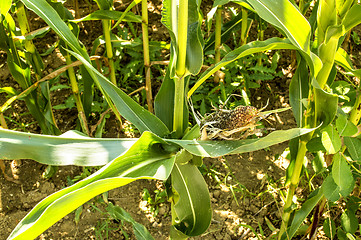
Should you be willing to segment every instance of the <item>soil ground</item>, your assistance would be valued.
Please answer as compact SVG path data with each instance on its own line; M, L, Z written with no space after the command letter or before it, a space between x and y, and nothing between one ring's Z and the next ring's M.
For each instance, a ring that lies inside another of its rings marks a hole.
M213 213L213 218L209 229L204 234L192 239L257 239L252 229L259 233L261 227L266 237L272 235L271 225L278 227L280 223L281 200L279 198L283 179L288 163L281 155L287 146L286 142L264 150L240 155L226 156L222 158L205 158L202 170L209 188ZM85 170L81 167L71 166L60 167L54 177L46 180L41 178L46 166L31 160L22 160L19 170L19 180L20 184L9 181L0 174L0 240L6 239L17 224L37 203L47 196L67 186L67 178L71 179L81 174ZM130 226L109 219L105 211L105 206L101 195L84 204L79 221L75 222L75 212L71 213L40 235L37 239L100 239L97 233L101 233L105 236L105 229L109 229L108 239L126 239L119 227L121 226L131 239L135 239ZM154 190L162 188L162 182L147 180L140 180L123 187L108 192L108 200L116 205L120 206L130 213L133 218L148 229L155 239L168 239L171 221L170 210L170 204L166 202L159 205L159 213L155 217L142 198L143 189L148 189L154 198ZM290 52L283 52L280 67L285 72L284 77L268 81L253 92L252 103L258 107L264 106L269 98L270 102L268 109L274 109L288 106L288 85L293 72L288 69ZM17 100L5 114L21 124L9 123L9 128L39 133L40 129L34 124L27 125L35 120L27 112L24 102ZM160 2L153 0L150 6L150 22L155 24L150 29L150 38L154 40L164 40L169 38L165 29L160 23ZM74 128L76 124L76 110L55 110L55 116L62 131L66 131ZM274 115L269 120L270 127L277 129L286 129L296 126L292 113L288 111ZM12 78L6 66L6 54L0 51L0 87L9 86L20 89ZM80 36L86 46L90 46L99 33L93 33L100 28L99 22L84 23ZM48 73L65 63L63 58L56 51L44 58ZM107 125L107 137L119 137L120 130L115 120L111 118ZM62 90L53 96L53 106L61 102L72 93L68 90ZM36 29L44 25L36 16L31 15L36 20L32 22L32 27ZM85 15L88 10L86 5L81 5L81 15ZM6 99L6 95L0 94L0 101L2 105ZM38 48L45 47L41 42L36 42ZM360 47L354 46L353 51L360 51ZM6 170L10 176L10 168L7 163ZM115 6L120 10L124 9L124 5ZM57 38L50 33L50 38ZM303 195L299 190L298 194ZM320 234L319 239L323 238Z

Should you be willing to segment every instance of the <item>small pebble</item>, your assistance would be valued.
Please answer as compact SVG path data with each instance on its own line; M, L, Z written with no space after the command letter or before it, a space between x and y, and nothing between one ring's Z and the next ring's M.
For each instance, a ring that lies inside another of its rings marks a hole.
M219 198L220 194L221 196L221 191L219 190L215 190L213 193L213 197L215 198Z

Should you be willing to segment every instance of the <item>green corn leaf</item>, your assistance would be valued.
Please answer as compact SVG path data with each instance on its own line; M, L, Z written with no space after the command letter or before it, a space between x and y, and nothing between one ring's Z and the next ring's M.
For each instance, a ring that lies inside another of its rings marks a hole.
M23 62L20 57L12 37L12 32L8 30L9 36L4 28L4 24L0 24L0 47L4 49L7 53L8 69L9 67L10 72L14 78L19 84L23 90L29 88L31 84L31 72L30 67ZM27 94L24 98L26 105L30 112L37 121L40 127L44 133L49 134L60 134L59 130L56 128L52 118L48 116L52 113L50 113L50 104L45 97L49 97L46 91L46 87L47 83L43 84L39 87L45 95L39 95L36 91L32 91ZM41 109L40 105L45 105L45 109Z
M298 127L302 126L302 121L304 117L304 112L306 108L305 103L305 99L307 99L309 90L309 82L307 81L309 77L308 75L308 71L305 60L301 59L299 62L298 66L294 75L291 80L290 86L289 87L290 105L292 106L292 110L294 114Z
M336 183L340 190L341 195L345 197L349 195L354 188L354 184L355 184L351 169L343 155L339 154L335 154L333 158L332 172L332 176L335 183Z
M54 9L44 0L40 0L35 2L27 0L22 1L28 8L32 10L44 20L67 44L73 51L67 50L70 52L82 62L97 85L104 95L108 103L113 109L115 113L119 116L118 112L131 122L142 132L149 130L154 133L160 136L168 135L169 131L165 125L155 116L146 110L113 84L93 67L90 62L90 59L84 47L80 45L77 39L65 23L61 19Z
M291 224L286 233L284 233L281 239L283 240L288 239L292 239L292 238L296 233L304 221L317 204L322 198L323 196L323 192L318 189L311 193L312 197L308 199L303 203L301 208L296 212Z
M12 97L18 95L20 92L16 90L12 87L2 87L4 88L0 88L0 93L7 93L8 95L8 97Z
M307 54L311 53L310 52L310 46L311 28L307 20L291 2L287 0L246 0L255 10L258 15L266 21L270 23L278 28L286 35L293 45Z
M347 72L348 70L348 74L352 74L357 77L360 78L361 78L361 69L354 69L354 68L349 55L348 55L346 51L341 48L338 48L338 49L335 56L335 62L339 65L343 67Z
M341 140L338 133L335 128L331 125L328 125L323 129L321 139L322 143L328 154L334 154L338 152L340 150L341 146Z
M40 134L25 133L3 129L0 129L0 159L32 159L43 164L54 165L68 165L91 166L101 166L106 164L121 154L127 151L138 139L97 139L86 137L82 134L76 131L70 131L60 136L38 135Z
M234 18L227 22L222 25L221 34L221 41L222 43L227 41L231 36L232 32L234 32L238 30L242 21L242 14L239 14L234 17ZM215 33L212 33L212 34L208 39L205 44L204 48L204 52L206 52L211 49L214 50L215 38Z
M354 27L361 23L361 14L360 16L361 9L361 5L357 4L355 4L347 12L342 22L342 24L344 27L346 32L350 30Z
M352 160L360 162L361 160L361 140L357 138L351 137L344 137L344 142L347 148L347 149L351 156Z
M169 76L169 67L164 77L163 82L160 89L157 94L154 101L154 107L156 116L167 126L170 131L173 129L174 107L175 85L174 81Z
M88 70L88 72L92 75L95 82L106 98L109 104L115 106L116 110L124 117L132 123L142 132L146 131L150 131L160 136L164 136L170 133L168 129L161 120L141 106L130 97L112 83L92 66L90 62L86 61L82 56L69 50L68 51L72 54L79 60L81 61Z
M191 164L175 164L171 175L173 191L175 191L175 196L172 197L172 207L176 215L173 224L176 229L189 236L196 236L201 234L206 231L210 223L212 216L212 212L210 204L210 198L207 185L206 184L203 177L196 166Z
M113 4L113 1L111 0L93 0L96 2L100 9L104 10L108 10L112 8Z
M126 14L135 6L142 1L140 0L135 0L131 2L123 13L121 17L117 20L116 24L114 25L112 29L113 29L119 25L123 20L124 17L125 19Z
M4 129L0 129L0 158L9 159L32 159L41 163L56 165L69 165L96 166L103 165L107 163L115 157L123 153L133 145L136 139L114 139L89 138L75 131L70 131L60 136L51 136L27 133L23 133ZM274 131L265 137L256 139L251 139L228 141L203 141L194 139L190 140L165 139L168 143L185 148L189 152L197 156L212 157L217 157L229 154L237 154L259 150L291 139L313 131L315 129L310 129L294 128L294 129ZM67 158L64 158L64 152L69 153Z
M201 76L196 83L188 92L188 99L192 95L199 86L217 71L228 64L238 59L252 54L269 50L286 49L290 49L297 50L298 48L291 43L288 39L283 39L274 37L276 38L271 38L264 41L257 41L251 42L236 49L230 52L218 63L214 66L207 69ZM322 65L320 60L315 54L311 53L309 55L305 54L301 55L304 57L311 69L311 72L317 73Z
M94 82L91 76L88 72L84 66L80 66L80 70L83 82L84 88L82 96L82 101L84 109L85 115L87 118L91 113L91 109L93 101L93 88Z
M202 66L203 62L203 38L201 33L200 4L200 0L188 0L188 23L186 55L186 74L197 74L200 70ZM164 0L163 3L162 18L162 22L168 30L170 34L171 40L171 61L169 65L171 69L170 75L172 79L175 75L175 67L177 62L178 48L178 40L183 37L178 35L178 6L179 2L175 0Z
M82 18L74 20L71 20L71 22L75 22L76 23L85 21L96 20L117 20L122 17L122 16L124 13L119 11L105 10L97 10ZM141 23L142 21L140 16L136 15L132 12L127 12L122 20L126 22L136 22Z
M338 96L335 94L329 93L325 91L321 88L316 80L317 79L312 79L312 84L315 90L315 94L317 99L315 102L316 106L315 107L315 111L317 111L318 123L322 123L322 127L327 126L332 122L336 115L338 104Z
M4 0L0 1L0 21L1 19L1 15L5 15L3 16L7 15L7 14L10 9L12 2L12 0Z
M87 60L90 61L89 57L84 46L81 46L78 40L68 27L59 16L57 12L44 0L39 0L35 1L29 0L21 0L27 8L33 11L47 23L66 43L72 49L78 53L86 57Z
M139 179L155 179L166 180L169 176L173 167L175 157L174 153L166 151L159 146L166 143L162 139L149 132L145 132L141 137L127 152L113 160L98 171L87 178L71 186L61 190L49 196L36 205L31 212L26 215L13 231L8 239L33 239L63 217L94 197L102 193L127 184Z
M42 38L50 31L50 27L48 25L47 27L41 28L31 32L29 34L25 36L25 40L32 40L38 38ZM37 51L36 53L38 53Z
M295 129L284 130L280 130L272 132L265 137L253 139L222 141L207 140L205 141L193 139L194 140L187 140L167 139L166 141L170 143L174 143L184 148L189 152L193 154L198 156L209 157L217 157L229 154L238 154L246 152L250 152L266 148L273 145L289 140L308 133L316 129L293 128Z
M246 1L240 0L215 0L213 4L213 7L225 5L230 2L232 2L236 3L245 8L249 10L254 12L255 11Z

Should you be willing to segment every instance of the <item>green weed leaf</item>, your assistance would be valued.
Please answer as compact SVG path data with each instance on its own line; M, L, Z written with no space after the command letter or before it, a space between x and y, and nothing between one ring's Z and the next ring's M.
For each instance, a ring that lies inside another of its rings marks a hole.
M321 187L321 189L326 198L330 201L334 202L338 200L341 196L348 196L352 191L354 187L354 182L349 166L343 165L345 164L341 162L337 162L335 168L333 165L332 170L332 174L326 177ZM338 160L337 157L333 157L335 162L340 161L345 161L343 160ZM345 174L345 176L341 176L340 174ZM339 182L338 183L337 185L335 181ZM341 179L344 178L346 179Z
M341 224L346 233L349 233L354 234L358 228L358 219L353 211L349 211L348 209L344 211L341 216Z
M323 224L323 228L325 233L328 238L333 239L335 238L336 232L336 227L335 223L331 218L327 218L324 222Z
M338 152L340 150L341 146L341 140L338 133L334 127L330 125L329 125L323 129L321 139L322 143L328 154L334 154Z
M135 235L138 240L152 240L154 239L145 226L135 221L128 212L127 212L122 208L118 206L114 206L112 203L108 203L110 204L106 208L108 212L114 219L123 220L128 222L133 225L133 230Z
M351 136L357 133L357 128L353 123L348 120L346 115L339 115L337 119L336 120L336 127L341 136Z
M347 149L351 156L352 160L357 161L361 161L361 140L357 138L349 137L344 137L344 142L347 148Z
M332 176L334 181L338 186L342 195L342 196L346 197L350 194L354 187L354 181L351 169L343 155L339 154L335 154L333 158L332 172Z
M337 201L340 197L340 190L339 186L335 183L331 175L329 175L323 182L321 188L321 190L325 196L328 200L333 202Z

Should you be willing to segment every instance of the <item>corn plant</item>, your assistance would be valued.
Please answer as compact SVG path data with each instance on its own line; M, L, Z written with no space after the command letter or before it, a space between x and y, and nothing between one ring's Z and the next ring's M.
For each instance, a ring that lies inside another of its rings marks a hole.
M202 234L209 226L211 219L210 199L207 186L198 168L202 163L202 157L216 157L259 150L281 142L296 138L292 143L299 142L300 146L293 149L293 154L304 154L303 142L311 140L316 128L323 122L322 129L331 122L336 113L335 108L326 108L325 104L337 106L337 97L321 88L314 77L309 87L311 94L320 94L325 101L317 100L310 95L308 115L311 120L303 121L303 105L292 106L301 128L274 131L264 137L238 140L200 140L200 127L203 123L189 127L187 100L205 80L222 67L235 60L251 54L274 49L291 49L300 51L300 64L308 64L311 77L320 72L322 68L322 58L311 52L310 43L311 29L307 21L294 5L286 0L270 1L248 1L247 7L278 28L286 35L285 39L275 38L248 43L232 51L213 67L204 72L196 84L188 91L188 76L199 74L203 61L203 39L201 28L200 0L167 0L163 1L162 21L169 31L171 38L171 52L169 68L154 102L155 115L146 110L115 85L94 67L86 50L66 23L46 0L21 0L24 5L43 19L66 44L64 50L81 62L94 83L118 117L122 116L135 125L142 134L140 138L132 139L106 139L86 137L75 130L59 136L32 134L0 129L0 157L4 159L32 159L41 163L55 165L103 166L100 170L86 178L49 196L36 205L21 221L10 235L8 239L33 239L63 217L97 195L140 179L157 179L165 181L172 212L171 238L182 239ZM280 238L286 233L292 237L292 231L288 230L288 208L285 208L283 219L285 223ZM297 175L298 182L301 156L297 156L293 162L293 176ZM359 21L348 21L346 27L337 30L348 30ZM295 186L292 179L288 196L292 196ZM228 116L233 118L226 120L243 121L237 118L238 113ZM259 112L249 120L254 125ZM317 105L317 115L310 114ZM299 77L292 81L301 81ZM304 81L308 86L308 78ZM291 228L298 225L292 223ZM317 193L317 200L321 199Z
M9 69L12 75L25 93L23 94L16 94L16 90L8 88L5 90L8 94L12 95L7 102L2 105L1 110L1 115L15 100L20 99L24 100L30 112L39 124L40 127L43 133L48 134L59 134L60 132L56 124L53 114L50 99L49 82L40 81L42 77L43 63L39 53L33 44L32 39L44 33L44 31L39 31L31 34L27 17L27 11L22 3L20 1L14 6L19 20L20 34L16 29L15 23L13 17L9 12L12 2L13 1L2 2L1 12L0 37L0 48L4 50L7 54L7 60ZM40 85L38 91L27 91L34 84ZM28 35L28 37L23 39L18 37ZM3 127L6 127L4 119L3 122ZM33 69L34 74L30 74Z
M347 54L340 46L346 33L361 22L361 18L359 14L361 7L356 1L332 1L323 0L317 1L309 20L302 15L297 6L287 1L244 1L262 18L273 25L285 35L286 39L273 38L247 44L226 55L215 67L206 71L200 78L198 83L188 92L190 96L202 82L217 70L235 60L248 54L271 49L287 49L298 50L298 67L290 85L290 101L298 126L305 128L315 128L320 125L318 129L290 142L291 162L287 172L287 181L288 191L285 202L279 235L279 239L288 239L292 238L305 219L316 205L314 220L307 235L313 236L316 232L318 222L327 201L334 202L341 197L348 198L355 185L354 176L359 174L358 151L359 142L357 128L360 118L360 96L351 95L358 91L359 86L351 83L334 81L336 73L336 65L343 67L352 76L360 77L359 70L354 69ZM315 153L314 164L318 166L317 173L322 175L324 179L323 185L316 188L300 210L294 213L294 198L295 190L299 183L305 157L307 150ZM337 231L339 238L355 232L355 228L346 227ZM343 222L355 220L348 215L354 216L354 210L346 210ZM343 99L343 107L339 107L338 98ZM336 230L329 227L331 232Z

